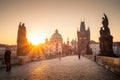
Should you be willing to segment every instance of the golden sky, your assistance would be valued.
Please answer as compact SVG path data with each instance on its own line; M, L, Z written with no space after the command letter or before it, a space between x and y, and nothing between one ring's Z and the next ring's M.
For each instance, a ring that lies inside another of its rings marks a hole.
M98 39L100 35L99 34L100 27L102 26L102 21L103 13L107 13L106 14L108 17L109 21L109 25L111 32L111 33L114 37L113 40L116 41L120 41L120 0L0 0L0 43L11 44L16 44L17 35L18 27L20 21L25 23L27 31L27 36L32 33L37 32L39 32L45 34L46 37L50 38L51 36L55 31L55 29L58 29L62 36L64 41L67 41L68 36L70 41L71 40L74 39L77 35L77 27L79 30L80 26L80 22L83 20L84 20L86 24L86 28L90 27L91 33L91 40L99 41Z

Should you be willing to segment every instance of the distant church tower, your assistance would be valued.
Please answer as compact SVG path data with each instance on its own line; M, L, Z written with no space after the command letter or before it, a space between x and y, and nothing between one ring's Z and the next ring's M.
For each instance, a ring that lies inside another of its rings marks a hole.
M80 30L77 30L78 46L78 55L79 53L86 54L91 54L89 53L90 51L90 46L89 48L90 38L90 29L89 27L86 31L85 27L85 23L86 22L82 21L80 26Z

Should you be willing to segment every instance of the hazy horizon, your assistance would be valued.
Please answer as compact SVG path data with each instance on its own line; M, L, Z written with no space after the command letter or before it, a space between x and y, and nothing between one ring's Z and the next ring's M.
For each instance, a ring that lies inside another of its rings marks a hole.
M103 13L106 13L107 17L108 15L109 22L109 26L111 33L111 34L113 37L113 41L120 41L120 31L119 33L120 27L120 19L120 0L0 0L0 39L0 43L7 44L16 44L18 27L20 21L21 22L25 23L25 24L27 32L27 36L28 38L29 34L36 32L39 32L43 34L49 39L55 31L55 29L58 29L60 34L61 34L65 43L67 40L68 37L70 41L73 39L77 38L77 30L78 28L79 30L81 21L83 20L85 21L86 29L89 27L90 27L91 35L91 40L97 41L98 43L99 33L100 28L102 25L102 17L104 16Z

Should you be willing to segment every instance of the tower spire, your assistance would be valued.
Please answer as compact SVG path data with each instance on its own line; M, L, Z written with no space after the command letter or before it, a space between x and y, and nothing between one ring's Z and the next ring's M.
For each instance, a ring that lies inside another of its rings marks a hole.
M80 31L85 31L85 23L86 22L82 21L80 27Z
M69 36L67 39L67 45L69 45Z

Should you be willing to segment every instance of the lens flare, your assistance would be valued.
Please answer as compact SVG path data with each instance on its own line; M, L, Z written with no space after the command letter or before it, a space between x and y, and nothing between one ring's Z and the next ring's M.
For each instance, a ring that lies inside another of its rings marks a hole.
M39 45L40 43L44 43L45 41L45 35L41 33L31 33L33 34L29 34L28 37L28 41L32 43L34 45Z

